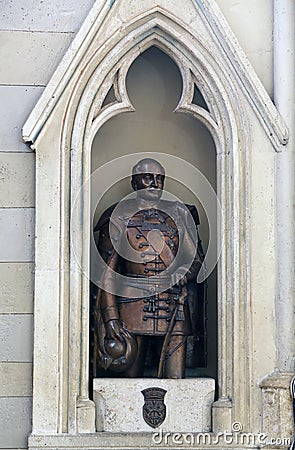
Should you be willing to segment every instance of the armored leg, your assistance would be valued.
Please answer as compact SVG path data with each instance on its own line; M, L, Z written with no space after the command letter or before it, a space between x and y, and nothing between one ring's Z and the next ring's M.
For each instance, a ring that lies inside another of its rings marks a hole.
M143 375L148 345L148 338L144 336L136 336L137 343L138 347L136 358L134 362L131 367L124 372L124 375L131 378L142 377Z
M186 351L186 344L187 338L184 336L171 336L168 346L165 360L164 371L164 378L171 378L176 379L185 378Z

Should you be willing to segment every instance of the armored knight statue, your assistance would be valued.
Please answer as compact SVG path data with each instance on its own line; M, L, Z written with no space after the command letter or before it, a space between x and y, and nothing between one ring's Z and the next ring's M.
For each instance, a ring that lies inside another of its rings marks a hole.
M121 202L105 211L95 228L99 235L97 247L107 267L103 275L103 281L94 298L92 310L93 314L94 344L94 376L97 367L105 369L107 374L120 374L126 377L143 377L147 360L152 358L157 368L157 377L184 378L186 366L204 365L205 353L205 308L204 283L197 285L197 276L204 258L200 240L197 231L194 238L190 230L193 224L196 230L199 223L196 207L161 199L164 187L165 171L160 163L150 158L144 158L133 167L131 184L135 193L135 198ZM187 252L192 255L188 268L178 267L179 255L185 262ZM115 274L121 274L120 294L114 293Z

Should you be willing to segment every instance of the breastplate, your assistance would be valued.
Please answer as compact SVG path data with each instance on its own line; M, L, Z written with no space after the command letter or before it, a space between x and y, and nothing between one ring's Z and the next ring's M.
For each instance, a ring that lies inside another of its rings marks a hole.
M172 218L166 213L160 210L153 209L139 211L130 218L127 224L127 236L130 246L137 251L140 256L141 262L129 262L125 259L125 268L124 275L128 276L124 290L125 296L117 299L119 306L120 316L127 329L135 334L161 336L166 333L174 310L178 302L180 291L178 287L172 287L164 292L150 296L131 300L128 296L128 287L130 283L136 285L138 276L142 280L146 279L146 283L150 286L155 283L159 274L169 267L175 258L179 247L179 237L176 224ZM190 333L190 323L188 319L184 319L188 317L186 305L185 308L185 316L181 320L177 320L173 330L173 334L184 334L186 335ZM154 238L157 233L160 240Z
M175 257L179 246L179 240L177 226L171 217L165 212L155 209L150 209L137 212L128 222L127 227L127 234L128 240L132 248L136 250L140 256L142 263L128 264L129 271L147 276L152 276L163 271L171 264Z

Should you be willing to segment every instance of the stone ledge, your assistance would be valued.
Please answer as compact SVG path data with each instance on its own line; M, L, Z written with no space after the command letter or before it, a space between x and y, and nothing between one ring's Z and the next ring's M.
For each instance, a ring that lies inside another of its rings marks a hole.
M265 389L284 389L289 390L291 381L294 376L294 373L282 372L276 370L267 375L261 380L259 384L260 388Z
M219 444L214 444L218 439L218 434L214 433L192 433L193 441L190 441L189 432L186 437L180 433L173 433L169 436L165 436L164 432L162 442L154 442L153 435L155 432L151 431L150 433L113 433L103 432L90 434L70 435L31 435L29 439L29 450L43 450L47 449L58 450L77 450L81 449L88 450L146 450L164 448L168 448L171 450L188 449L213 450L225 450L229 449L234 450L259 450L262 448L265 450L280 450L286 449L287 445L258 445L236 444L237 443L229 444L220 438ZM206 434L207 442L200 439ZM180 437L175 435L180 434Z

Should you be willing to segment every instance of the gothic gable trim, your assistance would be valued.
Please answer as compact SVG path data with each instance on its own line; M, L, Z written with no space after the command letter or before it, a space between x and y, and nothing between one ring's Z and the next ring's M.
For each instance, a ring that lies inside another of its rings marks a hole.
M288 143L289 135L288 129L283 119L257 75L254 69L216 3L214 0L196 0L207 26L211 31L212 35L219 43L227 59L233 70L237 75L243 87L247 93L250 102L266 131L276 150L281 151L283 146Z
M275 149L279 152L288 140L288 130L283 120L257 76L254 70L226 22L214 0L191 0L192 8L194 7L208 36L206 36L194 29L180 17L175 16L160 6L156 6L132 18L127 24L119 23L116 32L109 38L101 35L100 29L122 6L124 1L107 2L103 0L98 0L95 4L34 109L23 128L23 139L33 147L39 135L64 93L69 84L77 85L85 69L85 65L94 56L89 49L97 44L97 61L102 58L112 50L117 42L125 37L132 37L132 31L141 24L148 23L156 28L166 21L174 22L180 31L178 39L183 40L182 31L187 33L200 44L200 48L205 49L208 45L211 56L215 59L231 73L244 94L270 139ZM177 40L177 31L171 36Z

